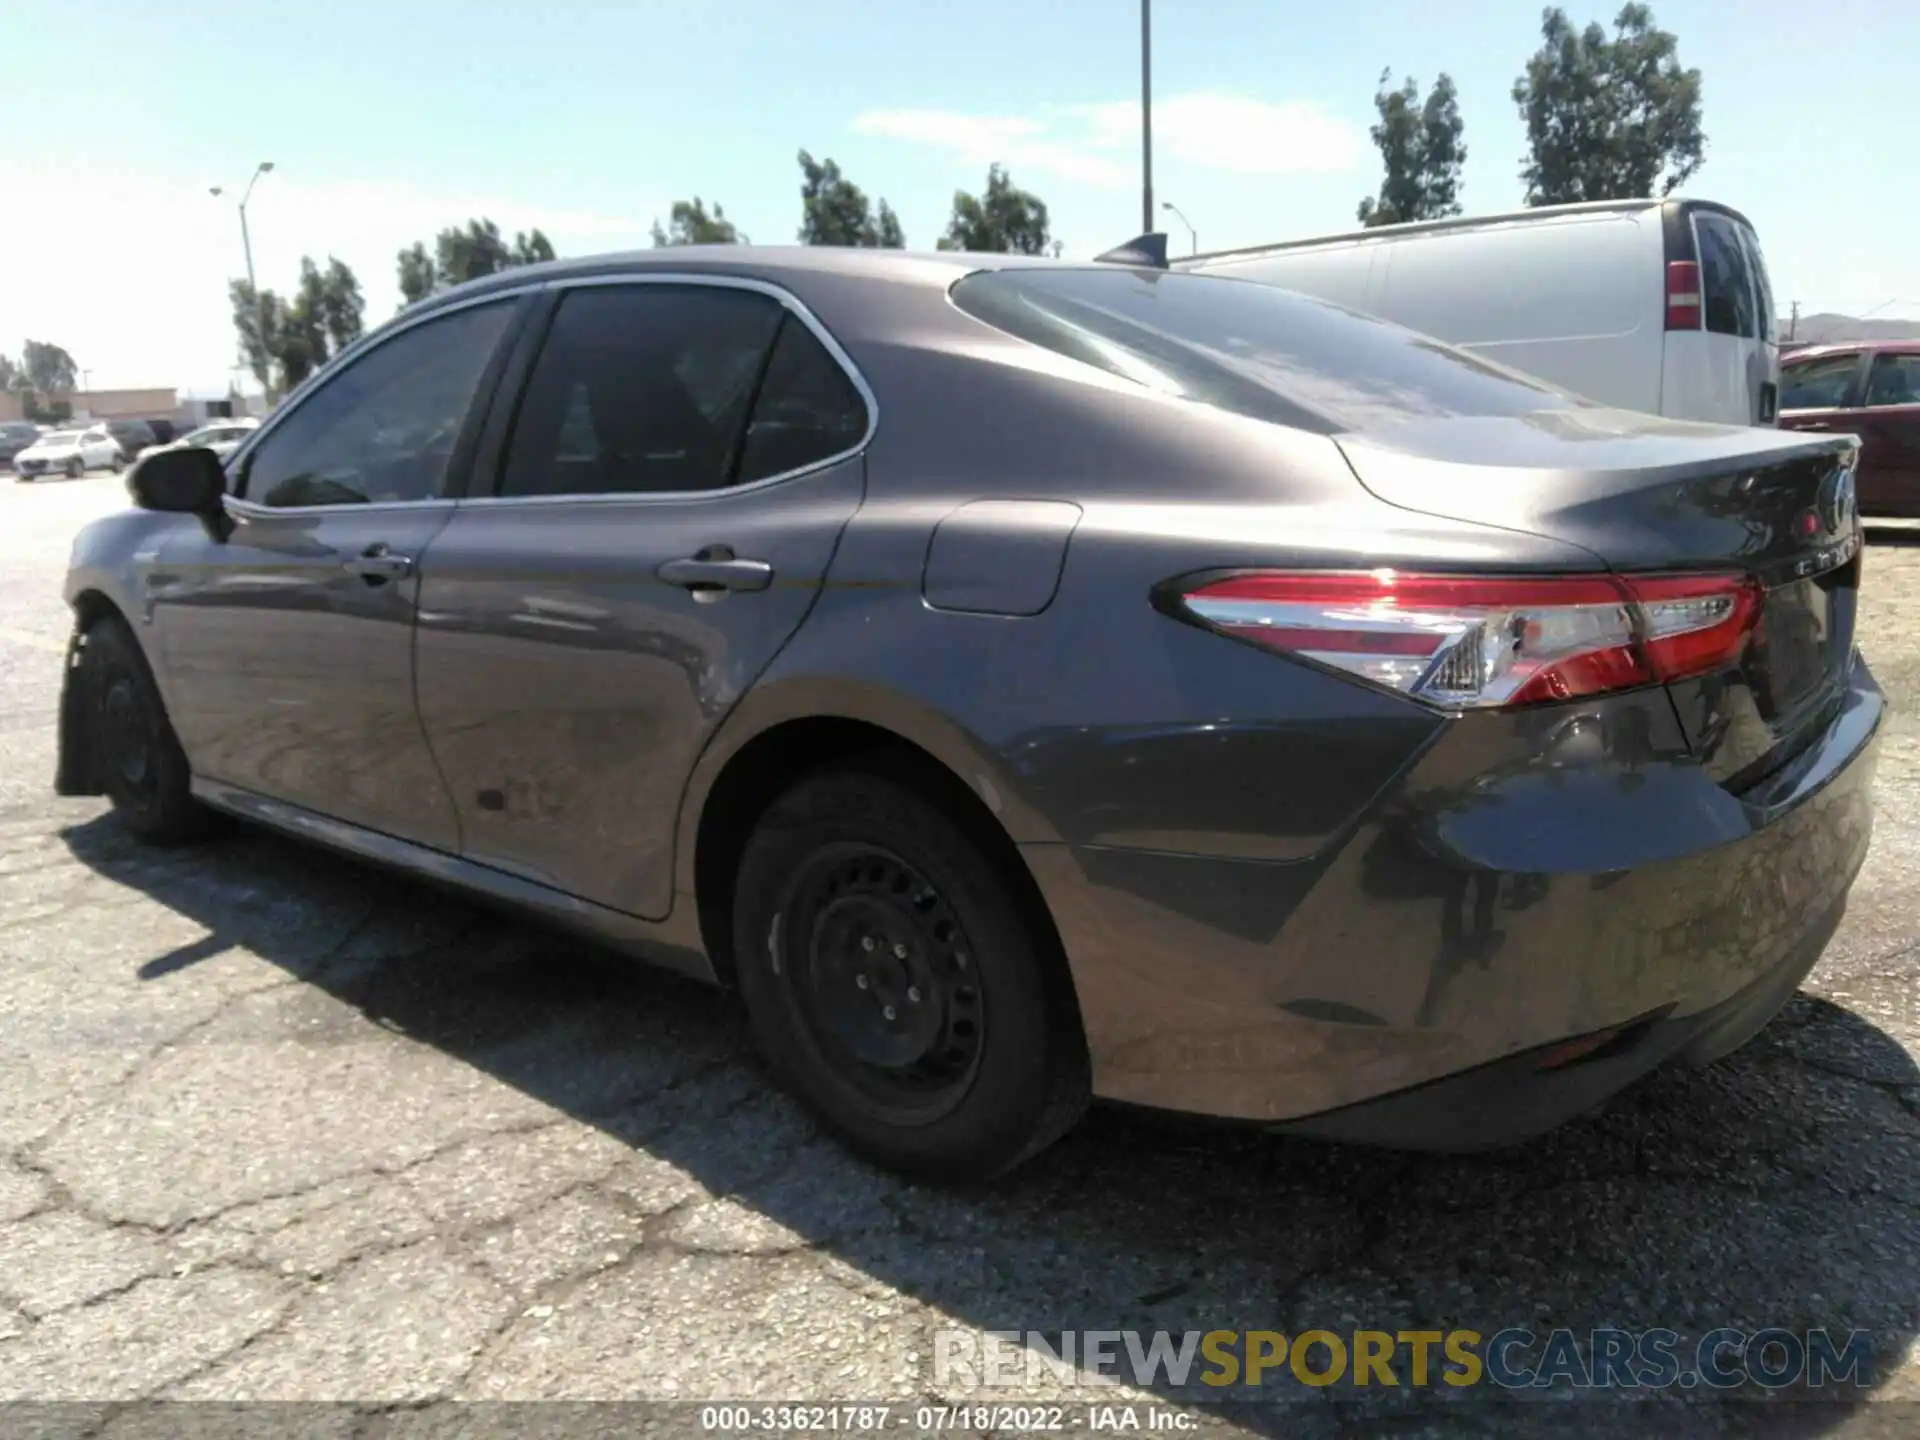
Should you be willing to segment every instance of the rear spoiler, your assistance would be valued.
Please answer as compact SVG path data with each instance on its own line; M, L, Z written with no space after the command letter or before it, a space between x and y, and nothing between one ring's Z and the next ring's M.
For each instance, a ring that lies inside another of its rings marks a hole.
M1164 270L1169 268L1167 249L1168 236L1163 232L1149 232L1138 236L1122 245L1096 256L1094 263L1106 263Z

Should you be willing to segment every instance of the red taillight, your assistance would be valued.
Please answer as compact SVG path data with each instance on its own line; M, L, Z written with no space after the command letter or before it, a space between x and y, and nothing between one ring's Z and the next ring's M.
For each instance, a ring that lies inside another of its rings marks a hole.
M1183 594L1185 612L1210 629L1335 668L1449 708L1515 706L1609 692L1702 673L1736 661L1758 613L1758 588L1746 577L1721 575L1633 577L1461 577L1379 572L1255 572L1206 583Z
M1699 264L1691 261L1673 261L1666 266L1666 330L1697 330L1701 328L1701 297Z

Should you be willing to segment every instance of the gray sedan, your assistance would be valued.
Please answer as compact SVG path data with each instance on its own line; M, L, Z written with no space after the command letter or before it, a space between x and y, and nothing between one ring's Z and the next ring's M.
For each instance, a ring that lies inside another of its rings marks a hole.
M483 894L740 992L771 1069L861 1153L919 1175L991 1176L1060 1136L1094 1095L1397 1145L1466 1148L1534 1135L1665 1063L1711 1061L1764 1025L1821 953L1866 850L1881 695L1852 644L1862 538L1852 501L1853 440L1673 423L1602 409L1404 330L1265 286L1129 263L1066 264L1018 257L722 247L531 266L419 304L333 361L221 464L204 448L157 451L128 480L137 505L79 536L66 591L74 612L58 789L107 796L136 834L173 843L234 815Z

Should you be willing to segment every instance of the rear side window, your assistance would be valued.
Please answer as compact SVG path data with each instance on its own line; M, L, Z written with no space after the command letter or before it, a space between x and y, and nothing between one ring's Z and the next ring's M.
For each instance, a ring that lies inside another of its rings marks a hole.
M777 301L758 292L711 286L634 285L583 288L565 295L538 355L515 421L499 493L511 496L622 494L713 490L728 483L756 385L785 312Z
M1850 352L1812 358L1783 365L1779 406L1782 410L1837 408L1845 405L1860 364L1859 353Z
M1867 407L1920 404L1920 354L1882 354L1875 357L1870 373L1864 402Z
M809 466L857 447L864 438L869 420L865 403L846 373L804 323L789 314L783 322L762 381L744 441L737 483L751 482Z
M1754 283L1739 226L1722 215L1696 211L1693 220L1698 245L1705 327L1709 332L1756 338L1760 337Z
M1587 402L1401 327L1269 285L1220 277L1118 268L1014 269L973 273L956 284L951 295L959 309L1016 337L1155 390L1265 421L1326 434L1379 430L1418 417L1512 415L1582 406Z

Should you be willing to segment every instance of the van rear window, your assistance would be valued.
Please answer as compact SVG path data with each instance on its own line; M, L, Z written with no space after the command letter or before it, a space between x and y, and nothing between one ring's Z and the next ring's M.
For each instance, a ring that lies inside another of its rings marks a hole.
M1250 417L1325 434L1377 431L1417 417L1503 416L1572 408L1588 404L1535 380L1401 327L1261 282L1126 268L1040 268L977 272L958 281L951 293L957 308L1009 334L1152 389Z
M1698 210L1693 217L1699 257L1705 328L1711 332L1753 338L1760 336L1753 278L1739 227L1725 216Z

